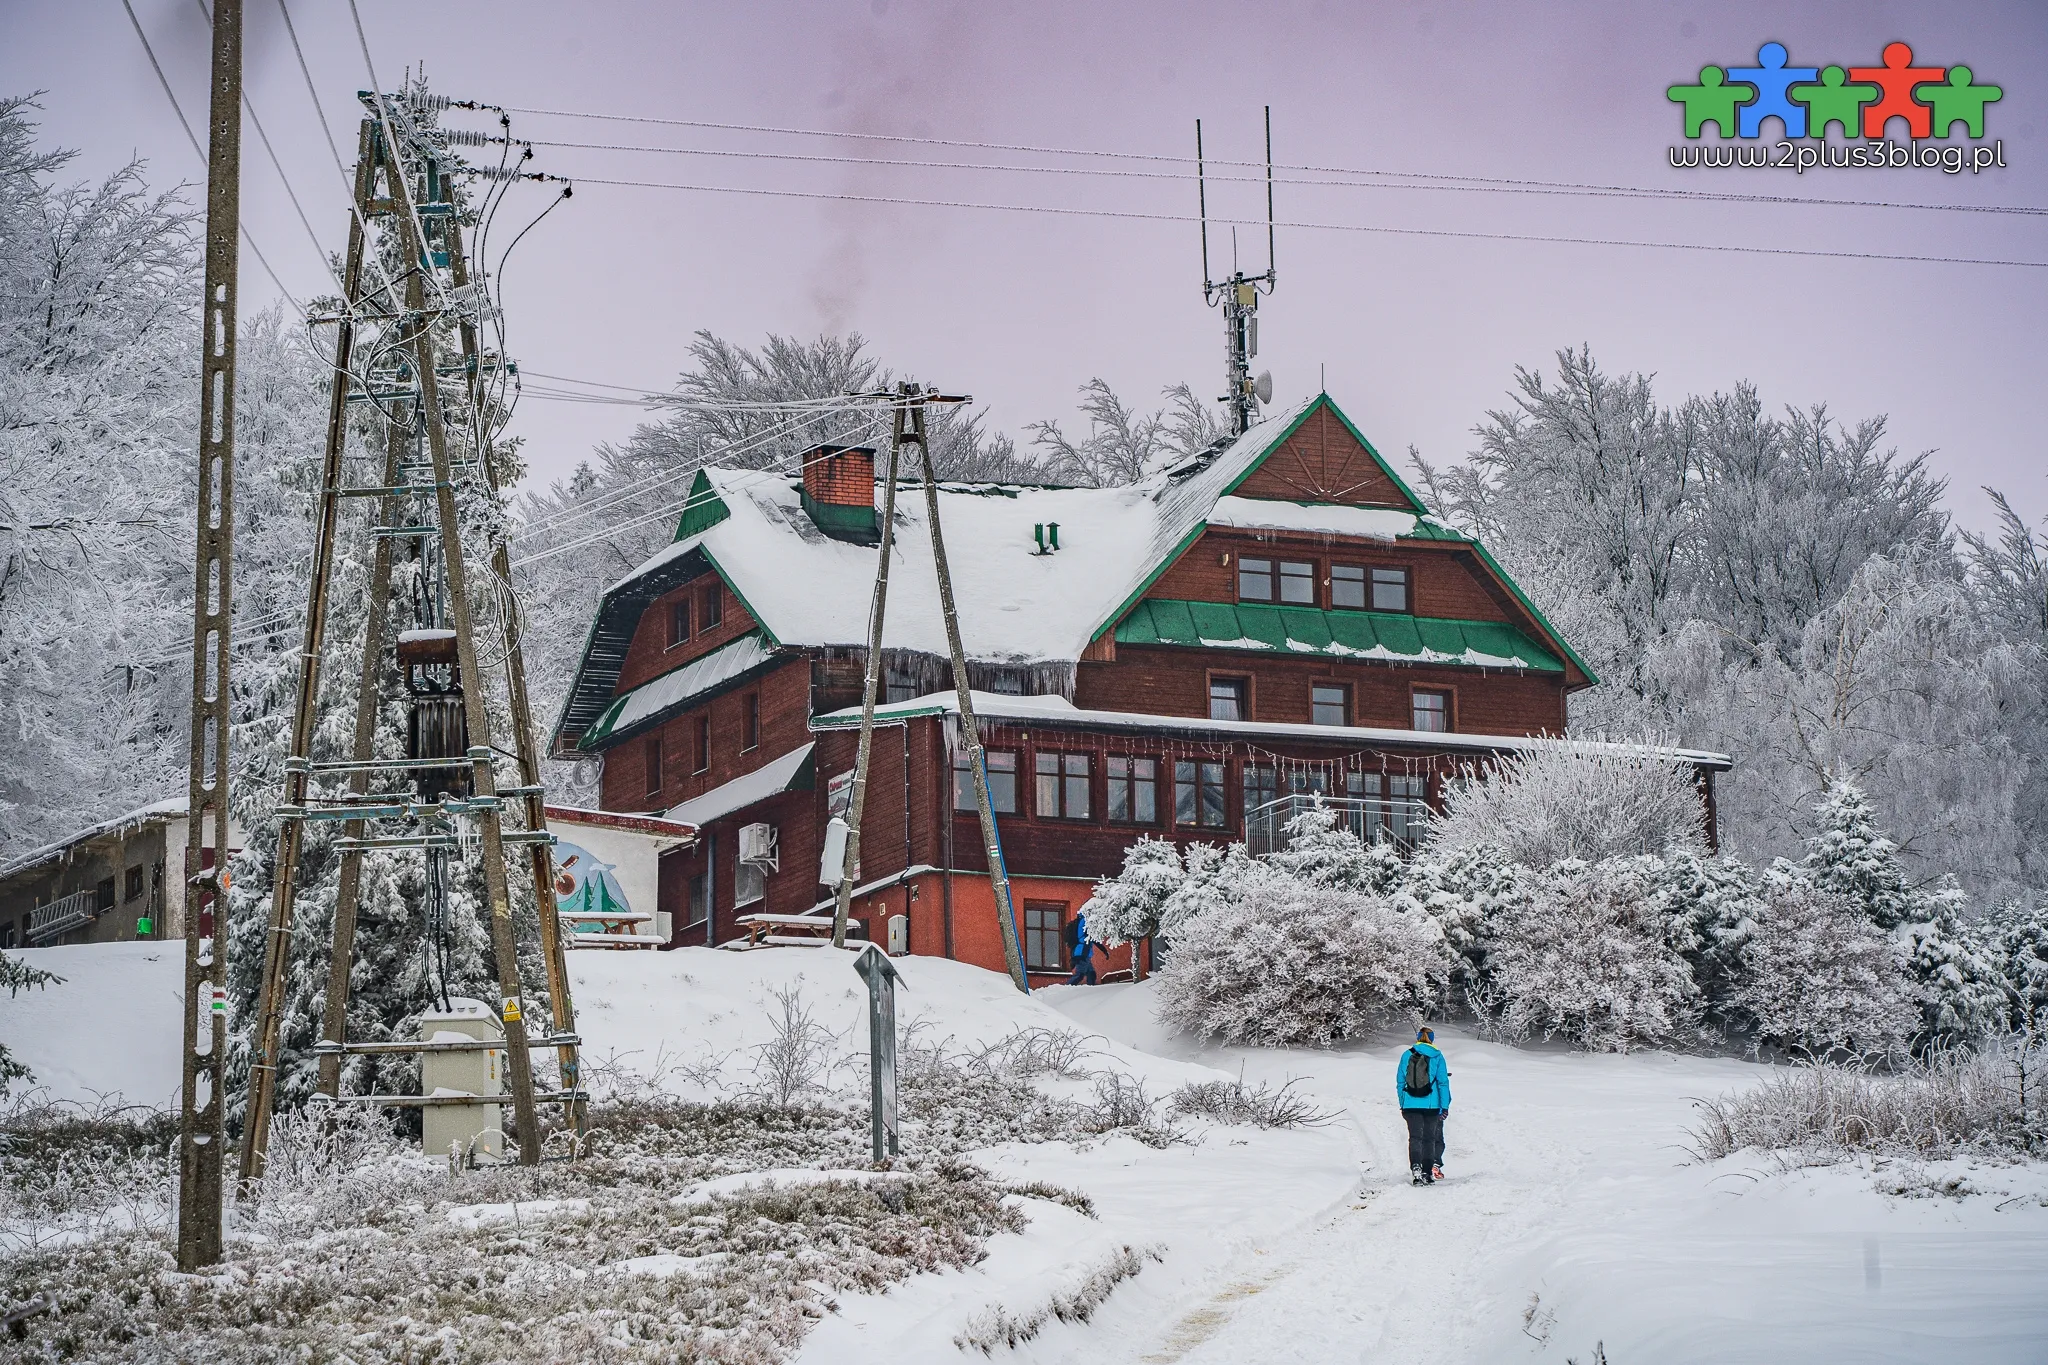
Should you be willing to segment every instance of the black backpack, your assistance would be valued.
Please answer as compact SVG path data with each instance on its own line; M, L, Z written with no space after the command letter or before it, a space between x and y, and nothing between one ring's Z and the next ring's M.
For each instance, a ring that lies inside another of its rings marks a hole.
M1434 1090L1430 1059L1418 1049L1411 1048L1408 1054L1403 1084L1404 1091L1410 1096L1419 1098L1430 1096Z

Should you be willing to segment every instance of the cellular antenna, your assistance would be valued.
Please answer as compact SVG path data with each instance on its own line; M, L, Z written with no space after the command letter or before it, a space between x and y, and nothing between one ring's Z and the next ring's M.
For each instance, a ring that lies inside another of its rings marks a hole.
M1205 304L1214 307L1220 299L1226 323L1226 393L1218 399L1230 410L1230 430L1233 435L1243 434L1253 424L1258 407L1270 401L1272 386L1270 372L1253 377L1248 366L1258 352L1257 306L1260 295L1271 293L1276 285L1272 142L1270 105L1265 108L1269 267L1259 275L1246 275L1237 262L1235 228L1232 233L1233 249L1232 274L1221 282L1210 278L1206 225L1206 171L1201 121L1197 119L1198 211L1201 229Z

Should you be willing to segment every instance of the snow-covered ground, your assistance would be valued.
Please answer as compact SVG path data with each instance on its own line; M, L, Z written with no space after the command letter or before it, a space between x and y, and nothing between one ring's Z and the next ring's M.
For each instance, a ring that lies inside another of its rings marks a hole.
M1045 1319L1034 1338L994 1354L1028 1362L1589 1361L1597 1341L1614 1363L1752 1360L2043 1362L2048 1352L2048 1174L2037 1167L1884 1165L1789 1169L1759 1155L1692 1165L1684 1146L1692 1099L1745 1086L1760 1070L1740 1061L1505 1048L1441 1030L1455 1079L1444 1186L1417 1190L1406 1183L1404 1135L1390 1093L1399 1037L1327 1052L1209 1048L1169 1035L1151 1018L1150 986L1054 988L1023 999L999 976L952 962L904 959L900 1017L928 1037L987 1044L1024 1027L1071 1027L1100 1037L1092 1064L1142 1076L1154 1098L1194 1079L1299 1080L1334 1117L1320 1128L1274 1131L1190 1124L1191 1142L1156 1149L1121 1136L1092 1144L1007 1144L976 1158L1011 1183L1041 1181L1086 1192L1097 1217L1032 1198L1025 1232L997 1234L980 1266L914 1278L881 1295L847 1295L805 1341L802 1361L961 1362L955 1339L981 1322ZM823 1025L839 1032L850 1085L865 1049L865 994L846 956L822 948L752 953L576 954L571 960L591 1062L615 1061L681 1093L746 1087L769 1029L770 990L797 985ZM32 952L68 983L0 1002L0 1034L60 1094L118 1090L159 1103L175 1088L176 952L157 944ZM1139 1264L1085 1323L1058 1320L1048 1306L1117 1262L1127 1246Z

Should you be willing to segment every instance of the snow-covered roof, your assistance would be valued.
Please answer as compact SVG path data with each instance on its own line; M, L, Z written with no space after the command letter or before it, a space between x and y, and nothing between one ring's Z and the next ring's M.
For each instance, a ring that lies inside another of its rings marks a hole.
M585 742L596 742L625 733L673 708L690 703L741 678L773 657L771 649L759 634L750 634L618 696L585 733Z
M789 790L806 786L811 775L814 742L808 742L800 747L774 759L755 770L669 809L663 817L669 821L700 826Z
M188 808L187 797L177 796L149 804L99 822L60 840L38 847L0 864L0 879L5 879L61 857L81 843L148 823L185 816Z
M1416 534L1418 516L1411 512L1390 508L1240 498L1234 495L1220 498L1206 519L1208 524L1238 528L1303 532L1363 537L1390 541Z
M1058 695L1017 696L976 691L971 695L977 719L1090 729L1191 734L1269 740L1306 740L1381 746L1471 750L1476 752L1523 751L1563 742L1584 748L1621 753L1656 754L1703 769L1723 772L1733 766L1726 754L1674 747L1525 735L1495 735L1460 732L1426 732L1390 728L1239 721L1079 708ZM957 693L949 690L876 707L877 724L900 724L917 717L957 714ZM813 730L845 729L860 725L860 708L852 707L817 716L811 723Z

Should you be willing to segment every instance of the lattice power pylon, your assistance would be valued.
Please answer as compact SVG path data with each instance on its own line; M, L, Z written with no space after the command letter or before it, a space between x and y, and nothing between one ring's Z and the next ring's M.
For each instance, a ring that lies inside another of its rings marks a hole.
M482 350L478 327L490 306L464 255L459 197L446 159L423 125L428 100L366 93L350 228L296 708L285 784L241 1162L243 1181L261 1179L276 1091L281 1029L304 834L309 821L344 822L319 1064L320 1094L390 1107L435 1103L436 1096L340 1096L343 1059L352 1054L503 1049L522 1164L540 1160L537 1105L559 1101L579 1133L583 1122L574 1018L559 931L541 785L503 529L490 532L488 593L495 594L511 723L509 754L494 746L464 541L465 527L504 525L485 505L494 499L491 380L507 362ZM422 850L427 861L428 913L444 903L448 877L473 848L480 859L498 978L504 1041L348 1042L345 1027L363 859L393 850ZM343 507L371 506L373 558L351 753L316 759L322 658ZM506 860L523 852L532 877L555 1036L527 1038ZM372 485L348 484L344 462L351 404L375 403L387 425L382 479ZM410 717L405 755L377 753L377 722L387 649L405 677ZM414 561L416 627L386 639L395 564L402 553ZM528 1057L535 1045L557 1050L558 1089L537 1094ZM493 762L501 753L516 765L517 783L500 788ZM438 341L453 324L460 357L442 361Z

